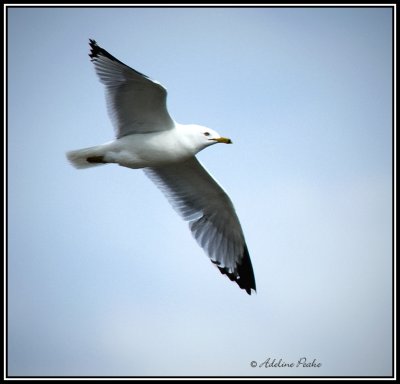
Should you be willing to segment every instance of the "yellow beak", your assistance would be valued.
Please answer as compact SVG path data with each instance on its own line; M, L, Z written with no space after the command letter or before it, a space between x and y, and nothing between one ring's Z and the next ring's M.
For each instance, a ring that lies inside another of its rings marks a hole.
M215 141L219 143L232 144L232 143L231 139L223 137L218 138L214 139L209 139Z

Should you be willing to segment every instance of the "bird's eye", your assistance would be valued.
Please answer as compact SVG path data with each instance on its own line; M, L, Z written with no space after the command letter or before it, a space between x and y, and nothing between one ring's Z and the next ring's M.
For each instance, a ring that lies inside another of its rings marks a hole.
M205 137L206 136L210 136L210 133L208 132L204 132Z

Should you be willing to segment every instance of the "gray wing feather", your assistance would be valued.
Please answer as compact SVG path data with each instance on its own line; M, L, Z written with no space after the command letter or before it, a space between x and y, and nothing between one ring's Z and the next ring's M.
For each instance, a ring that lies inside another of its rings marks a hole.
M232 202L226 193L203 167L196 158L193 157L186 161L161 167L144 169L146 174L161 190L175 209L189 224L190 229L194 237L210 258L212 262L217 265L221 272L237 283L250 294L252 289L256 290L254 275L243 232Z
M153 81L146 76L124 64L98 45L94 40L90 40L91 51L90 56L100 80L105 86L106 90L106 94L107 110L112 121L118 138L133 133L144 133L153 132L171 129L174 125L173 121L168 113L166 103L167 92L161 84Z

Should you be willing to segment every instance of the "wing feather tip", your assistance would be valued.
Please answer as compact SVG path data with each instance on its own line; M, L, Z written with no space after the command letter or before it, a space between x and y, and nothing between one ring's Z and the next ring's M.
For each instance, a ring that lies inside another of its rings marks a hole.
M89 55L89 56L92 60L99 56L100 51L101 53L101 48L100 48L95 40L89 38L89 44L91 49Z
M242 261L238 263L236 271L233 273L227 271L224 267L220 267L216 262L212 260L213 263L217 266L221 273L226 275L230 280L236 282L241 289L245 290L247 294L251 295L253 291L256 293L256 286L254 274L253 269L248 250L246 244L244 245Z
M98 45L95 39L89 39L90 50L89 55L91 61L95 63L100 56L102 56L107 59L120 64L125 68L126 68L132 71L138 75L143 77L144 78L149 80L160 87L165 91L165 89L159 83L149 79L149 77L138 71L128 66L118 59L112 55L106 50Z

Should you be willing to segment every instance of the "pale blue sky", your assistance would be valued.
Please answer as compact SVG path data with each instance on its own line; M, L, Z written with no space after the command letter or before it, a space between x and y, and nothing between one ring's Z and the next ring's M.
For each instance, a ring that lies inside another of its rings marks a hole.
M276 375L391 375L392 145L392 28L391 9L385 8L143 9L61 9L13 9L8 10L8 361L9 375ZM232 197L244 230L254 268L258 292L251 297L219 273L193 239L187 227L144 173L111 165L78 172L65 159L65 151L98 144L113 139L113 129L107 115L103 91L88 56L89 37L130 66L161 82L169 91L169 112L178 122L203 124L233 139L234 146L217 145L202 152L198 157ZM250 361L261 363L269 357L295 363L301 357L323 363L320 368L251 368Z

